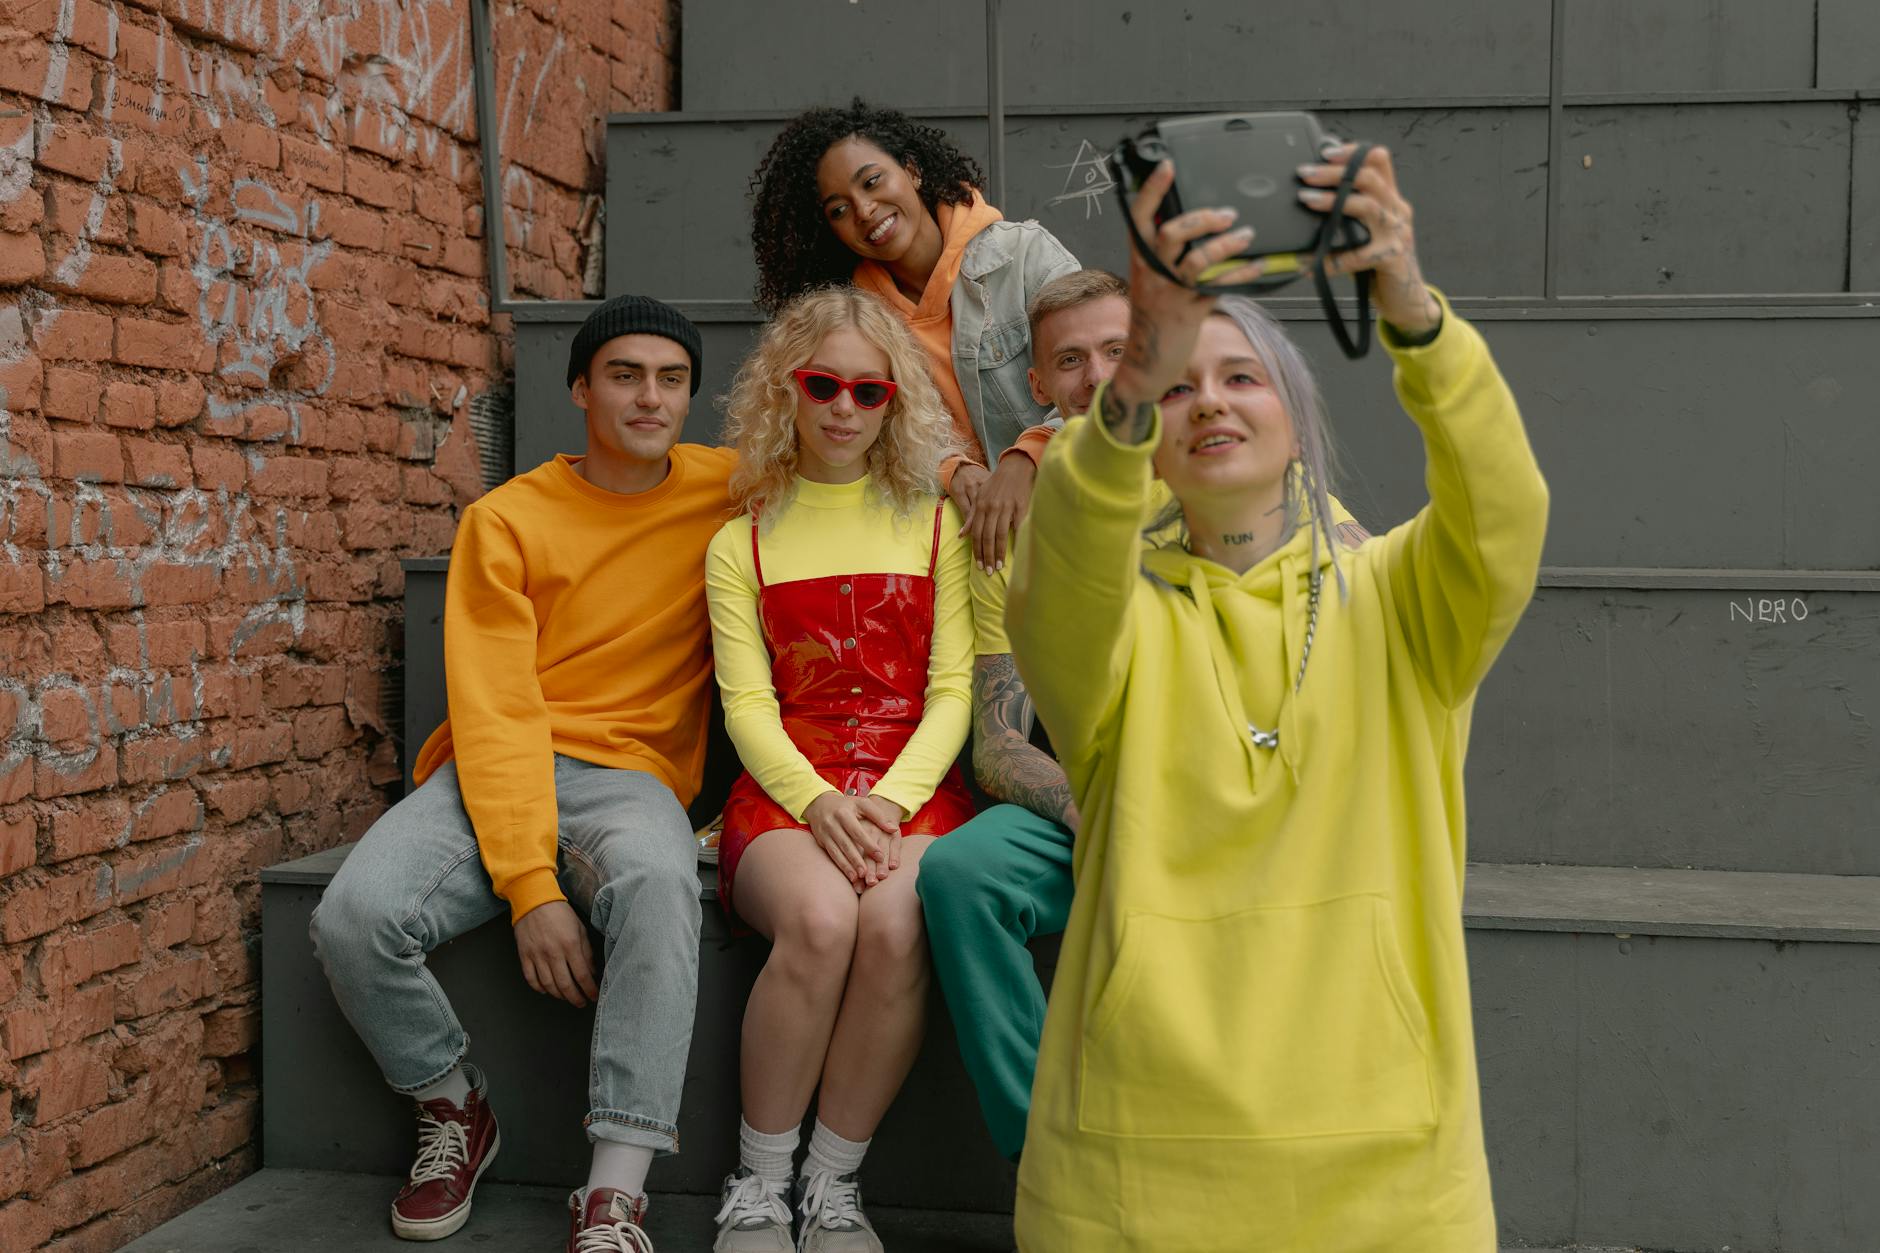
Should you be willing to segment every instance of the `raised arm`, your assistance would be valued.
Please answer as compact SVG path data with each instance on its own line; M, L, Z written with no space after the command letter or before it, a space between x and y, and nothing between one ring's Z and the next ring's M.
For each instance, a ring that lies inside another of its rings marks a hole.
M1438 335L1424 347L1402 347L1387 330L1384 339L1396 361L1395 382L1399 399L1424 436L1429 504L1385 538L1384 557L1399 625L1437 697L1452 708L1475 692L1533 594L1549 512L1547 489L1529 445L1515 401L1475 327L1449 313Z
M1077 418L1053 443L1040 470L1031 510L1020 529L1005 615L1016 671L1043 718L1061 762L1069 764L1089 754L1119 703L1133 636L1130 604L1139 580L1140 525L1150 478L1149 444L1121 445L1095 419Z
M1006 621L1018 667L1063 762L1071 765L1092 751L1119 705L1133 636L1130 605L1139 581L1140 530L1159 428L1158 401L1179 378L1214 300L1162 278L1132 250L1129 342L1116 375L1096 391L1093 416L1072 420L1049 448L1039 471L1031 512L1021 529ZM1165 265L1191 284L1205 269L1245 248L1250 233L1228 230L1234 218L1228 210L1196 209L1157 226L1153 214L1172 182L1173 168L1166 162L1146 180L1131 207L1137 231L1153 245ZM1242 265L1220 277L1224 283L1243 281L1258 271ZM1198 244L1182 256L1187 244L1226 231Z
M1413 210L1400 191L1389 151L1374 147L1354 179L1346 210L1366 225L1372 239L1365 247L1334 257L1330 268L1339 273L1374 270L1382 340L1394 359L1397 396L1424 436L1429 505L1386 537L1383 551L1399 626L1438 698L1452 708L1474 693L1532 595L1545 531L1548 497L1513 398L1477 331L1453 314L1423 279L1416 251ZM1307 204L1325 206L1354 150L1349 145L1327 152L1325 162L1302 173Z

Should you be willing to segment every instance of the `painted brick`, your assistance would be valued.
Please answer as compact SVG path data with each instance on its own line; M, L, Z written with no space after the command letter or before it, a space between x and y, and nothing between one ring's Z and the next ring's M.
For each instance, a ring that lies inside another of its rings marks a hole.
M0 207L0 296L0 347L0 387L8 415L5 471L24 487L0 504L0 537L28 560L0 564L0 650L36 702L34 753L0 772L0 1045L33 1050L0 1068L0 1248L107 1253L254 1164L258 868L360 834L395 795L398 764L371 681L397 663L399 555L447 549L459 509L482 488L468 438L443 426L439 400L503 382L508 324L493 325L484 281L480 172L463 57L447 61L402 108L326 113L329 99L362 100L370 66L409 61L409 27L385 26L370 12L317 31L264 4L232 26L198 7L153 0L0 0L0 26L20 34L0 57L0 92L27 115L0 119L0 149L24 153L34 185ZM586 7L533 0L497 16L499 48L528 49L515 86L520 113L506 146L516 290L560 298L581 295L576 217L600 176L588 147L613 96L606 61L623 35L648 106L670 106L670 60L642 50L641 29L659 30L664 0ZM531 94L543 58L559 37L564 69ZM42 32L69 21L62 68ZM21 703L3 693L0 725L13 725Z

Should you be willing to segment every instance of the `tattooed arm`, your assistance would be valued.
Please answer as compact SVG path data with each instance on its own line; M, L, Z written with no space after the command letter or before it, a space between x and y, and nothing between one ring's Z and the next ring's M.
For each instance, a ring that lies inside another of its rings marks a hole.
M975 662L973 767L979 787L995 799L1018 805L1075 831L1078 816L1065 773L1059 763L1029 742L1034 718L1033 704L1009 654L979 655Z
M1172 283L1147 262L1136 247L1130 249L1130 324L1127 344L1115 377L1099 396L1099 417L1113 438L1126 445L1142 444L1152 433L1157 403L1184 371L1203 323L1214 305L1214 297L1195 291L1193 286L1210 267L1234 257L1252 238L1251 228L1232 229L1236 213L1229 209L1204 208L1191 210L1158 225L1153 215L1174 182L1173 163L1164 162L1146 178L1129 207L1138 237L1148 242L1165 267L1182 281ZM1228 285L1250 281L1264 270L1258 261L1235 266L1214 281Z
M1123 398L1118 391L1130 391L1130 380L1120 376L1131 369L1139 375L1154 375L1162 364L1161 335L1156 320L1140 305L1132 304L1128 339L1117 383L1102 390L1099 411L1100 419L1120 443L1139 444L1149 436L1160 394L1151 383Z

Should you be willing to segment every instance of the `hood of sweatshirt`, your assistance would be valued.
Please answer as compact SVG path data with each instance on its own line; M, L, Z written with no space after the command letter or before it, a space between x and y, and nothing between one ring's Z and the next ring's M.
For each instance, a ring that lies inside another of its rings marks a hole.
M950 319L952 290L960 272L965 251L971 240L988 226L1003 219L999 210L986 202L977 190L972 190L969 203L958 205L939 203L933 215L944 239L942 252L917 302L900 292L887 268L872 260L863 260L856 267L853 277L855 285L885 298L913 325L917 326L937 319Z
M1313 531L1302 519L1290 539L1240 575L1209 558L1196 556L1176 541L1143 552L1142 570L1192 599L1212 662L1218 692L1235 726L1250 728L1241 738L1250 781L1257 778L1265 749L1255 746L1241 694L1238 666L1222 626L1221 605L1234 597L1254 597L1279 606L1287 690L1279 708L1277 753L1297 784L1300 745L1294 699L1301 682L1299 670L1306 647L1311 591L1315 576L1320 581L1320 613L1325 613L1328 590L1335 599L1341 578L1336 570L1338 537L1319 535L1315 546ZM1335 498L1330 501L1333 525L1354 519Z

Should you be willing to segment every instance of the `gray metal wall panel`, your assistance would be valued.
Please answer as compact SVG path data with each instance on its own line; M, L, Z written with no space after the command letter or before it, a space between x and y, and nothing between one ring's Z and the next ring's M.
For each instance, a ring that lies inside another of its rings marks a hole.
M516 361L517 385L515 454L517 473L531 469L559 453L579 454L586 444L584 415L573 403L565 383L567 348L579 323L516 322ZM747 322L705 322L700 324L704 359L700 392L693 398L684 433L686 441L721 444L723 420L718 398L728 389L735 370L751 348L759 324Z
M1003 0L1007 95L1011 106L1115 105L1130 101L1215 102L1256 94L1264 100L1378 99L1547 93L1550 14L1549 0L1333 0L1285 10L1233 0L1188 0L1179 7L1132 0L1088 0L1070 8L1054 0Z
M412 771L416 755L427 737L445 720L447 707L443 649L443 617L447 575L436 571L407 571L405 577L402 661L405 669L403 699L403 774L406 793L413 787Z
M1851 199L1852 229L1850 244L1850 289L1859 292L1880 292L1880 102L1868 102L1858 106L1854 134L1853 190ZM1875 7L1876 26L1880 28L1880 6ZM1876 47L1880 47L1880 31L1875 34Z
M1563 41L1565 91L1641 93L1811 88L1815 82L1815 0L1646 0L1569 0Z
M1637 320L1483 320L1479 323L1516 395L1554 497L1546 559L1552 565L1855 569L1880 568L1880 494L1870 489L1871 467L1880 463L1880 424L1871 421L1871 397L1880 394L1880 366L1871 319L1647 319ZM1375 530L1412 516L1425 500L1421 438L1396 405L1382 351L1355 365L1341 357L1322 322L1306 319L1287 323L1317 369L1344 459L1343 495L1350 509ZM566 344L576 324L517 321L517 468L527 470L557 452L579 452L586 435L564 384ZM687 439L719 443L722 418L717 401L760 328L750 322L704 322L705 381L688 420Z
M1759 977L1724 965L1735 953L1726 940L1586 938L1580 942L1580 996L1574 999L1581 1071L1605 1081L1580 1084L1577 1126L1587 1133L1578 1162L1583 1208L1579 1240L1593 1245L1623 1239L1643 1246L1850 1253L1871 1248L1880 1225L1880 1189L1847 1186L1873 1158L1873 1118L1880 1108L1867 1047L1818 1048L1821 1039L1871 1041L1880 990L1880 964L1868 946L1754 944ZM1768 1058L1796 1072L1771 1081Z
M1649 319L1639 320L1485 320L1478 322L1521 406L1529 435L1553 493L1546 561L1554 566L1880 569L1880 496L1869 483L1880 452L1873 397L1880 394L1880 332L1872 319ZM1338 441L1347 454L1346 503L1374 530L1413 515L1426 499L1420 438L1396 405L1382 352L1356 365L1342 359L1323 324L1306 321L1287 324L1316 365Z
M1880 963L1870 945L1469 931L1469 948L1486 1134L1504 1245L1612 1246L1767 1253L1869 1253L1880 1224L1880 1191L1869 1186L1880 1100L1873 1041L1880 1036Z
M1478 1073L1482 1090L1483 1127L1497 1215L1505 1244L1510 1234L1570 1233L1576 1207L1575 1049L1575 1033L1561 1019L1561 1006L1572 1003L1572 936L1473 930L1466 932Z
M1880 7L1871 0L1819 0L1817 71L1817 85L1823 88L1880 88Z
M1473 860L1777 871L1880 875L1880 846L1871 837L1880 766L1873 724L1880 702L1880 594L1849 592L1631 591L1542 587L1478 697L1468 767Z
M683 5L683 47L693 52L683 58L681 100L688 111L795 111L817 105L846 104L854 94L901 109L983 107L987 96L985 6L977 1L936 4L882 3L844 0L687 0Z
M708 300L750 300L756 288L751 246L749 181L762 156L784 124L780 121L743 122L731 121L640 122L618 119L607 127L607 294L632 291L665 299ZM985 167L988 135L984 121L967 118L934 120Z
M1758 293L1825 293L1845 290L1850 128L1847 105L1835 103L1578 108L1565 111L1558 283L1561 294Z
M1538 295L1542 292L1546 202L1547 114L1542 108L1540 109L1394 110L1328 113L1322 117L1332 132L1388 144L1424 228L1418 237L1426 268L1453 294L1487 296ZM1126 240L1110 177L1100 158L1125 134L1138 131L1154 119L1140 114L1077 114L1007 118L1007 217L1037 218L1087 264L1123 271L1127 266Z
M340 1013L306 937L320 886L269 884L263 893L263 1069L269 1080L262 1133L264 1161L269 1165L401 1175L410 1163L410 1104L386 1087L366 1050ZM502 1116L505 1149L489 1170L491 1183L565 1184L586 1169L589 1152L578 1131L587 1106L587 1063L594 1014L531 992L517 974L513 930L501 917L434 949L426 960L475 1043L475 1059L492 1078L492 1103ZM1015 1173L990 1143L942 1001L935 987L915 1073L884 1119L862 1172L862 1186L877 1204L988 1211L1011 1208ZM713 1195L737 1160L739 1037L744 1005L768 949L759 936L735 936L716 901L706 900L700 935L699 993L678 1126L684 1152L657 1160L647 1181L652 1190ZM1033 942L1033 957L1047 981L1054 968L1058 942L1052 937Z
M514 323L516 388L515 395L514 472L526 472L559 452L578 453L585 445L585 428L581 412L573 406L566 380L567 353L580 321L547 323L518 320Z

